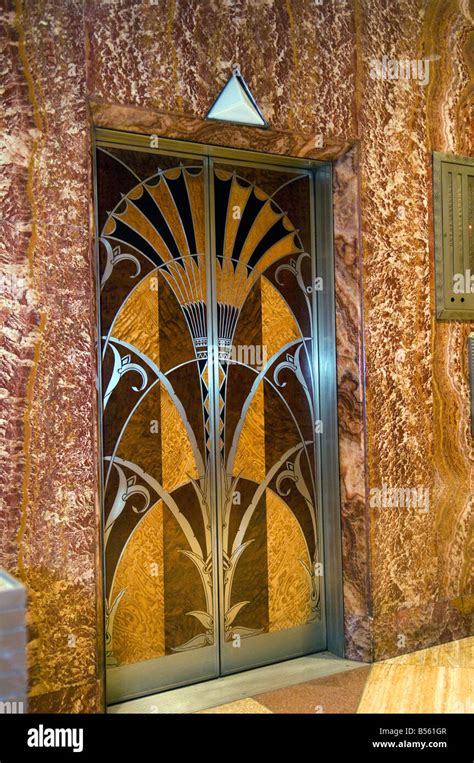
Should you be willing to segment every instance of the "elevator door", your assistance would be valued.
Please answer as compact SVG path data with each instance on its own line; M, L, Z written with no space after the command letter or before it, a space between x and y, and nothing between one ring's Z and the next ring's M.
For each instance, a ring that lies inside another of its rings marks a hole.
M104 583L106 607L107 696L111 702L321 650L326 646L317 433L320 422L316 333L318 278L316 273L313 168L253 156L251 163L244 152L218 153L173 141L128 146L100 131L96 153L96 198L99 253L101 364Z

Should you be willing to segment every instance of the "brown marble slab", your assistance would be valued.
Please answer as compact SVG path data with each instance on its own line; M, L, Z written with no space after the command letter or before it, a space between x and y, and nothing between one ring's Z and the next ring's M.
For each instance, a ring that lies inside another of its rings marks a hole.
M83 683L78 685L68 686L52 693L33 696L29 699L28 711L32 713L39 713L44 714L55 713L79 713L100 712L103 705L103 698L101 692L101 687L99 682L95 681L91 683Z
M334 241L336 300L336 332L340 477L343 556L346 657L367 661L371 659L370 611L369 518L367 507L366 475L365 466L367 458L364 389L362 303L363 297L361 276L362 264L359 218L359 148L356 147L335 162L333 181Z
M322 149L318 147L317 133L311 134L299 134L287 131L270 129L259 129L226 123L207 121L189 114L167 113L130 106L124 106L91 100L90 105L92 120L95 126L164 137L180 140L191 140L199 143L243 149L256 150L261 152L322 160L330 160L340 155L350 148L351 142L342 138L325 137Z
M452 600L425 603L417 607L406 607L392 613L382 615L373 618L374 660L378 661L452 641L465 638L472 634L474 620L472 611L465 609L462 602Z
M317 132L330 136L352 136L356 134L356 119L354 98L354 9L350 4L323 3L320 7L302 0L256 3L246 0L240 5L212 4L195 0L165 0L158 9L154 3L115 0L107 4L87 2L85 17L89 44L88 91L97 100L174 113L204 116L225 82L234 63L239 63L243 74L272 129Z
M468 430L469 403L465 359L465 339L471 324L437 322L434 318L434 264L431 204L431 150L469 154L473 148L472 121L466 120L472 73L472 56L469 52L472 26L464 6L458 2L436 2L427 7L407 1L388 5L381 1L359 3L357 22L359 129L363 145L361 153L361 204L364 256L364 328L368 443L368 487L421 487L429 491L430 512L372 511L370 520L371 592L374 621L374 658L395 654L396 632L403 632L412 649L460 636L473 627L449 603L450 598L472 592L472 564L469 549L474 471L473 442ZM430 59L430 82L375 80L369 74L372 59L391 58Z

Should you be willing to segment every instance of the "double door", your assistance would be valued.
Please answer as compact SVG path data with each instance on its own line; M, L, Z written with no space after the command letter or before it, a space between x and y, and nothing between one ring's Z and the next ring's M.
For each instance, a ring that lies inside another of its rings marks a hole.
M315 268L315 172L309 162L285 162L235 151L231 153L142 136L128 137L101 130L96 143L96 187L100 296L104 590L106 605L107 692L109 703L320 650L326 647L319 438L323 423L319 393L319 357L316 321L321 283Z

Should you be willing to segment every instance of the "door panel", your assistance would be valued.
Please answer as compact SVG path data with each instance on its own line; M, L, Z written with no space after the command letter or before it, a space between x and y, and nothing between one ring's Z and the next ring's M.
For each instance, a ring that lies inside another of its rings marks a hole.
M206 156L191 156L179 150L141 151L103 144L97 147L97 210L99 246L104 542L105 564L107 691L110 702L325 648L324 596L322 591L321 524L314 422L320 418L317 391L317 348L314 343L316 315L312 171L236 162L232 165Z
M171 683L217 675L218 662L212 554L216 526L211 517L209 466L210 450L207 371L208 318L206 235L207 223L206 168L203 161L98 148L97 165L100 235L104 505L104 535L106 574L107 624L106 632L109 700L165 686L167 674Z
M315 445L315 422L318 418L314 371L314 259L311 173L212 162L215 232L213 259L217 303L219 360L215 371L221 376L220 428L220 497L218 504L221 555L220 562L222 592L221 659L222 673L324 648L325 641L321 589L321 565Z

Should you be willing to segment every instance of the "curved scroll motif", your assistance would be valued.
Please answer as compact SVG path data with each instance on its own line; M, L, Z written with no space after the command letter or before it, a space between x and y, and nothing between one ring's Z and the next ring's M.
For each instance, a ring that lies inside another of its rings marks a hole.
M106 254L107 258L106 263L101 280L101 287L102 289L112 273L114 267L119 263L127 260L133 262L136 268L135 273L130 276L130 278L135 278L141 273L141 266L137 257L130 253L122 252L120 246L112 247L108 240L104 236L99 239L103 244L106 250Z
M284 482L290 481L305 501L312 519L314 532L317 533L316 510L310 492L304 478L301 466L301 459L303 452L301 449L296 455L293 461L289 460L286 463L286 468L279 473L275 483L278 494L283 497L288 497L292 490L291 485L283 487ZM305 560L299 560L304 568L308 578L311 592L311 601L310 612L307 622L313 622L317 617L320 599L320 577L321 571L318 565L318 559L316 553L315 554L312 567L309 567Z
M113 463L119 475L119 483L117 493L111 510L106 521L104 533L104 546L106 547L110 533L115 522L121 514L130 498L135 495L140 495L145 499L143 507L139 509L135 505L131 506L132 510L137 514L141 514L149 508L150 504L150 491L145 487L137 484L137 476L135 475L127 479L121 467L117 463Z
M304 346L302 342L296 349L293 355L287 353L285 361L278 363L274 371L274 380L278 387L286 387L286 381L280 381L281 372L285 369L291 370L295 375L301 387L304 391L311 414L312 419L314 419L313 397L312 392L308 386L302 370L300 356Z
M132 390L136 392L141 392L146 388L148 381L148 376L146 370L137 363L133 363L129 354L121 356L117 347L113 345L114 339L110 337L109 342L109 346L113 352L114 360L113 370L103 399L103 407L105 409L111 395L124 375L132 371L136 371L141 377L142 382L140 387L132 386Z
M308 259L311 261L311 255L307 252L303 252L295 259L291 259L289 263L284 263L277 268L275 272L275 279L278 284L282 285L281 276L282 272L287 271L291 273L295 278L298 286L305 299L307 307L309 313L311 313L311 304L308 296L312 291L312 286L305 284L302 269L303 260Z

